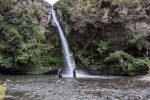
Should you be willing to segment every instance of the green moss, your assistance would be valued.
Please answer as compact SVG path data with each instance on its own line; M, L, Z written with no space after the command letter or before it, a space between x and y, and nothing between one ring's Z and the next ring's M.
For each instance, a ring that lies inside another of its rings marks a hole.
M6 88L0 85L0 96L4 96L5 94Z

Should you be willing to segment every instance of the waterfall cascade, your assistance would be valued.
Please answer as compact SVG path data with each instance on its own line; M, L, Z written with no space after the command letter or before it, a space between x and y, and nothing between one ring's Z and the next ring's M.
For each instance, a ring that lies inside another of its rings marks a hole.
M54 10L52 5L51 11L53 20L56 25L58 29L61 41L62 48L63 52L64 59L66 68L66 72L67 76L72 76L73 74L73 70L75 67L75 61L73 57L73 55L69 48L67 40L61 27L60 26L59 22L58 22L55 10Z
M60 37L61 41L62 48L64 59L65 64L66 68L66 71L65 76L70 77L74 76L73 75L73 68L74 70L76 66L75 65L75 61L73 57L73 53L70 51L67 40L61 27L57 19L56 13L53 7L54 4L60 0L44 0L47 1L50 5L51 3L51 7L52 19L53 21L59 32ZM86 77L88 74L82 71L77 71L77 76L80 77Z

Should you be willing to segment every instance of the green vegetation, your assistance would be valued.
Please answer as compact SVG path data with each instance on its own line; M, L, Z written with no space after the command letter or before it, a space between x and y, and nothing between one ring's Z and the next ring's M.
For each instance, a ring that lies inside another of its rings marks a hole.
M97 51L99 52L100 56L104 57L103 56L105 57L107 55L109 48L108 44L106 43L108 42L105 42L101 41L98 45Z
M146 62L150 69L150 60L148 59L146 59Z
M71 4L71 1L69 0L61 0L59 3L59 9L62 9L64 11L62 12L67 12L68 11Z
M132 20L136 21L135 17L131 17L131 16L136 14L136 16L138 16L137 12L140 13L134 9L139 7L136 5L142 1L140 0L90 0L82 1L78 0L74 1L70 0L71 4L71 5L67 6L70 8L61 16L68 15L67 20L67 25L62 27L69 29L69 33L68 37L70 44L75 41L75 46L70 45L74 48L77 47L75 53L76 54L80 54L80 52L82 52L81 56L83 57L82 61L91 67L97 64L97 69L102 64L110 66L116 70L117 70L123 73L127 75L134 74L139 72L140 74L140 68L142 73L146 72L148 70L146 62L144 59L147 58L148 60L150 54L149 51L149 33L134 33L134 36L128 33L133 31L127 31L128 23L127 25L125 24L129 22ZM97 34L91 42L90 39L94 36L96 32ZM128 5L133 6L129 9L126 7L129 7ZM110 52L116 52L110 55L109 54ZM90 41L90 42L88 46L86 47L89 41ZM104 58L106 57L105 61L106 61L104 64ZM107 2L101 2L103 1L109 1ZM59 10L63 12L63 10L59 9ZM123 50L121 51L119 53L119 50ZM106 71L108 70L110 69L106 69ZM137 59L140 58L142 59ZM118 73L117 71L115 72Z
M150 38L150 33L149 32L145 32L143 33L139 33L135 35L134 36L129 42L129 44L128 44L130 48L133 48L137 51L132 53L132 51L129 51L129 52L137 57L141 57L147 59L149 59L150 53L150 40L149 42Z
M48 55L47 55L46 59L45 59L48 64L52 66L59 66L62 62L62 56L54 55L56 56Z
M132 56L128 54L123 51L117 51L113 53L110 53L109 58L108 56L105 60L105 62L110 63L111 62L123 60L130 61L134 58ZM121 63L121 62L120 61L120 63ZM122 63L123 63L123 62L122 61Z
M47 42L44 29L45 30L46 30L40 23L42 15L42 9L40 6L36 5L29 5L28 7L15 9L14 10L15 6L12 2L12 0L1 0L0 3L1 7L0 12L0 39L1 37L0 44L1 45L0 52L0 69L14 71L19 70L20 72L27 73L36 66L37 68L41 67L45 67L45 68L49 67L51 63L48 62L53 62L58 65L60 64L60 59L50 59L45 58L45 56L50 55L53 51L54 45L53 45L49 42Z
M4 96L5 94L6 88L0 85L0 96Z
M94 67L95 69L102 65L110 67L105 70L111 71L115 73L119 73L123 75L138 75L135 73L147 73L148 69L148 66L150 66L149 60L150 50L150 35L148 32L140 33L136 33L132 34L132 30L128 29L128 22L139 20L132 16L135 15L139 18L138 13L140 13L137 8L138 8L136 3L138 3L142 0L82 0L61 0L56 4L57 13L59 16L61 25L65 32L67 36L67 40L69 41L69 46L72 48L75 56L78 55L82 58L76 58L77 65L86 66ZM50 14L47 9L46 9L39 4L29 2L29 0L22 0L17 2L10 0L0 0L0 65L0 71L7 72L18 72L25 74L31 73L33 74L44 73L48 68L52 68L57 69L62 63L63 59L61 55L61 50L60 41L57 32L54 27L50 26L43 26L43 20L47 20L50 16ZM130 23L132 29L135 29L132 26L137 26ZM131 6L129 10L127 7ZM103 1L109 1L107 2L101 2ZM130 18L127 17L128 14ZM131 32L131 34L127 33Z
M9 0L0 0L0 6L1 4L0 8L0 12L3 14L9 11L11 11L9 10L13 8L13 1Z
M135 58L127 53L126 53L122 51L117 51L115 52L110 54L109 57L105 58L105 63L109 66L111 66L111 70L112 70L116 73L120 72L119 71L123 73L125 74L123 75L131 75L133 74L134 76L134 73L138 73L141 72L139 73L147 72L149 68L148 67L146 60L142 59Z

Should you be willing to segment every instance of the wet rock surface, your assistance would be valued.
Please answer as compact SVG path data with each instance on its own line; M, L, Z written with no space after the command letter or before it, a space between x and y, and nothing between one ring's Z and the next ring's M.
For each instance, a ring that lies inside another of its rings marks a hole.
M150 96L150 82L148 81L143 81L139 80L141 77L114 77L102 77L102 76L95 78L81 78L76 81L76 83L73 79L69 78L65 78L60 82L59 83L56 76L52 77L48 76L21 76L17 79L18 75L17 77L12 77L9 82L6 82L7 90L7 95L9 95L13 96L19 100L111 100L115 99L120 100L120 99L127 100L147 100Z

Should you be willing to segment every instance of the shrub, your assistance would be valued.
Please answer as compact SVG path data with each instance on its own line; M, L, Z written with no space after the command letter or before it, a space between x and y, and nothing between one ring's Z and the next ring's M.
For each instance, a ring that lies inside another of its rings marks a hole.
M42 63L43 59L43 56L41 55L48 55L50 52L51 54L51 48L53 48L47 40L46 40L44 32L45 32L45 27L37 23L38 18L39 18L39 20L43 13L42 10L43 10L42 7L33 4L28 6L28 5L20 7L18 5L17 10L15 6L14 8L13 2L16 2L12 0L0 0L0 31L2 39L2 45L6 45L7 48L6 49L2 51L1 49L0 54L0 69L2 70L4 69L9 71L9 70L14 72L17 71L25 72L29 70L33 67L35 66L38 67L40 66L40 60ZM22 0L18 2L23 2L28 0ZM4 74L9 74L6 70L6 73Z
M105 42L101 41L98 45L97 51L99 52L100 56L105 56L108 52L109 47L107 42Z
M60 65L61 62L62 64L62 57L57 55L55 56L51 55L47 55L45 60L46 60L47 63L51 66L51 65L56 66Z
M126 53L123 51L117 51L113 53L111 53L110 52L109 57L105 58L105 62L108 63L110 63L122 60L126 61L130 61L134 58L132 56L127 53Z
M11 57L4 57L0 55L0 67L5 68L12 68L13 66L13 58Z
M148 69L148 65L146 61L147 60L141 59L133 59L133 63L134 67L135 67L140 70Z
M43 12L42 14L42 10L41 6L34 5L32 6L28 9L28 12L30 16L38 18L42 16Z
M61 9L65 12L67 12L69 9L70 5L70 1L68 0L60 0L59 5L60 9Z
M126 75L133 75L142 74L146 74L149 69L146 61L147 60L135 58L129 54L124 52L125 51L117 51L115 52L110 54L109 57L105 58L105 62L109 67L110 65L110 70L111 70L115 73L124 73Z
M1 4L0 9L0 13L3 14L4 14L13 8L13 0L0 0L0 6Z

